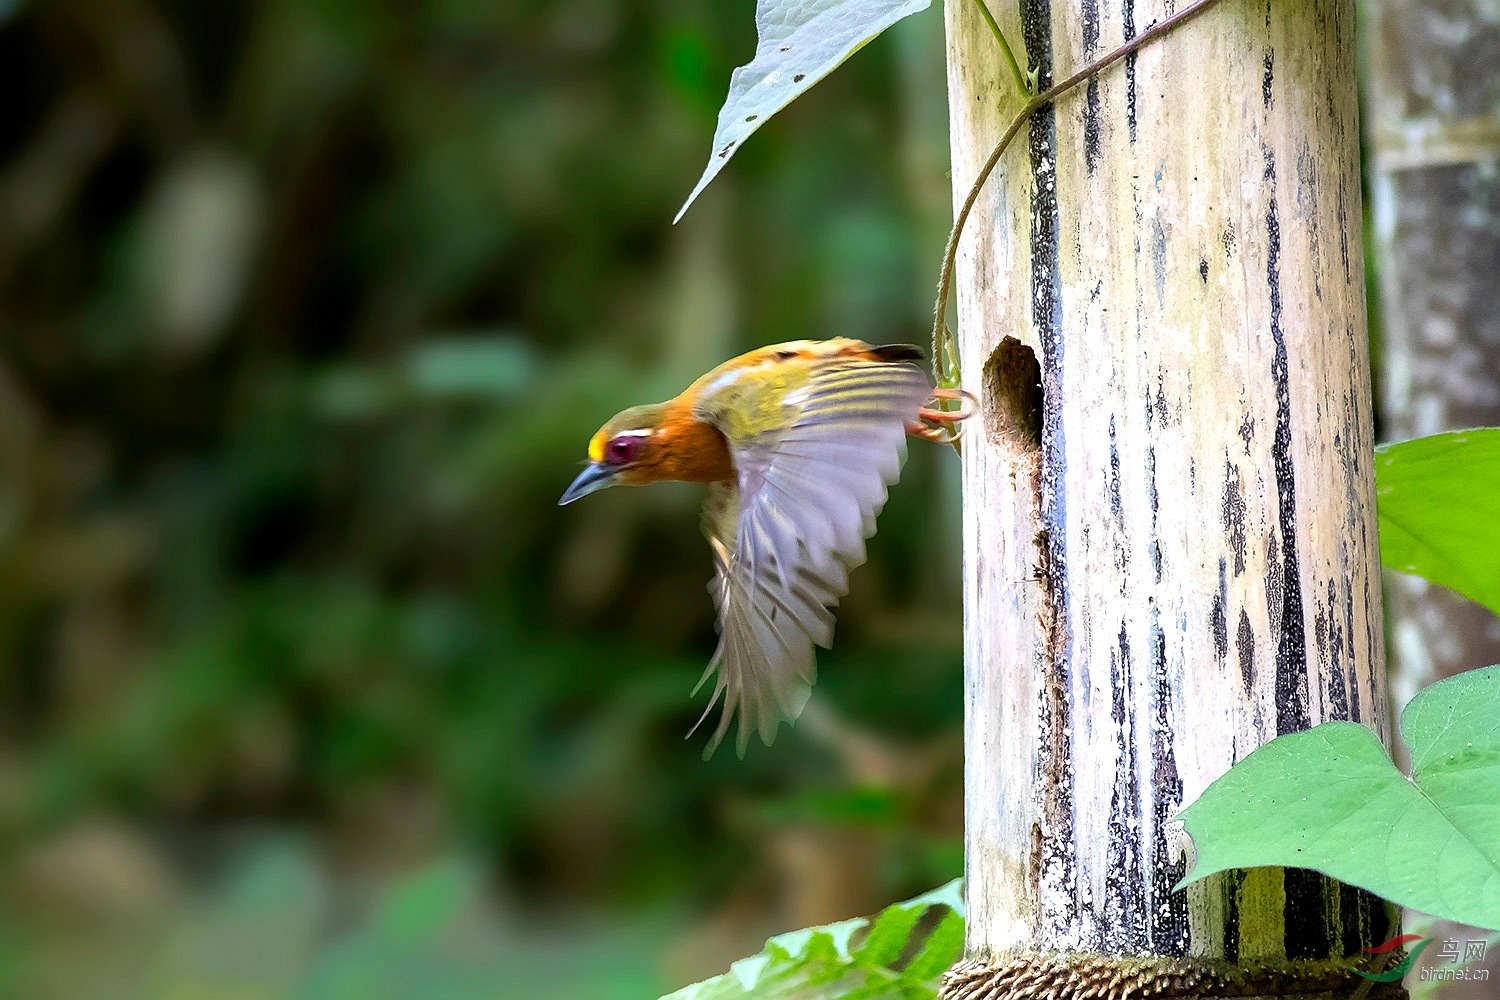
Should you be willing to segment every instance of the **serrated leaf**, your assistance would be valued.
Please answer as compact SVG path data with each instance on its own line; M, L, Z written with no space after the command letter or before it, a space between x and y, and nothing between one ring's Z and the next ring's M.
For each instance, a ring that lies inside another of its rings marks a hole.
M963 895L963 879L955 879L946 884L914 898L894 905L908 907L925 908L935 905L945 906L961 917L965 916L965 903Z
M904 951L911 934L922 914L924 908L899 905L888 906L878 917L858 952L858 958L862 963L874 965L889 965L895 962Z
M879 914L856 957L863 963L873 965L888 965L897 960L905 949L911 933L924 913L932 906L945 906L958 916L961 929L964 912L962 879L954 879L943 886L908 900L891 905Z
M956 961L963 948L966 919L955 910L945 915L923 944L921 949L903 971L903 979L916 983L933 981Z
M1350 722L1332 722L1274 739L1239 762L1179 814L1197 849L1197 861L1183 884L1226 869L1265 866L1310 867L1403 905L1478 927L1500 930L1500 665L1464 673L1426 688L1409 704L1402 717L1401 732L1412 750L1414 773L1409 780L1392 765L1381 744L1369 730Z
M727 983L734 986L732 974L726 973L684 987L658 999L661 1000L716 1000L721 997L728 997L733 995L725 985ZM740 995L745 995L746 990L740 990Z
M771 962L771 956L761 954L736 961L731 966L730 972L742 989L748 992L753 991L759 982L760 978Z
M963 939L962 890L958 880L943 887L888 907L873 920L857 918L785 933L769 939L762 954L733 963L729 972L678 990L661 1000L745 1000L751 996L764 1000L825 1000L903 996L928 1000L936 994L936 979L956 958ZM914 960L899 972L890 966L908 948L912 933L922 916L938 905L950 910L922 943ZM858 947L852 946L856 935L868 926L871 932Z
M1377 502L1382 563L1391 569L1418 575L1449 588L1500 614L1500 428L1483 428L1451 432L1377 447L1376 451Z
M812 927L783 933L768 939L767 949L785 958L797 959L805 956L814 936L820 928Z
M856 918L826 925L822 928L833 945L835 954L844 962L850 962L852 958L850 951L850 942L855 932L867 926L870 922L865 918Z
M776 113L894 23L929 6L931 0L758 0L756 12L757 46L752 61L732 72L728 96L720 112L708 165L673 221L677 221L751 134Z

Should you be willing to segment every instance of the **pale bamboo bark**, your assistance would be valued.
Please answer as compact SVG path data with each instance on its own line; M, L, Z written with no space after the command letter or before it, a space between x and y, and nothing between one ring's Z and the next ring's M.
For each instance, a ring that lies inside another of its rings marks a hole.
M956 998L1003 981L1002 997L1040 996L1062 983L1086 996L1127 972L1188 990L1282 989L1266 970L1298 968L1307 986L1346 987L1345 956L1384 938L1384 916L1369 896L1300 870L1227 875L1172 892L1187 866L1173 814L1229 766L1272 737L1332 719L1355 719L1386 735L1366 333L1351 1L1246 4L1230 0L1033 117L978 205L961 248L956 289L965 386L981 398L983 423L964 447L969 928L965 962L946 987ZM947 0L955 204L1021 101L973 0ZM1067 5L1025 0L1020 13L992 7L1048 84L1171 13L1163 1ZM1146 965L1086 956L1155 956Z

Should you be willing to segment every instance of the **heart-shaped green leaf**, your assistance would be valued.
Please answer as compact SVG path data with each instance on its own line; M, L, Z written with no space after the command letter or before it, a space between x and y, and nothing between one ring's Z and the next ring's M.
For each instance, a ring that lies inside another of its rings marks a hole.
M1197 859L1184 884L1224 869L1269 866L1312 868L1405 906L1475 926L1500 930L1500 665L1461 674L1428 687L1410 702L1402 717L1402 736L1412 750L1413 775L1408 779L1393 766L1378 739L1365 727L1350 722L1332 722L1270 741L1230 769L1179 815L1197 848Z
M1500 615L1500 428L1479 428L1445 433L1377 447L1376 471L1381 558L1386 567L1427 578L1482 604Z

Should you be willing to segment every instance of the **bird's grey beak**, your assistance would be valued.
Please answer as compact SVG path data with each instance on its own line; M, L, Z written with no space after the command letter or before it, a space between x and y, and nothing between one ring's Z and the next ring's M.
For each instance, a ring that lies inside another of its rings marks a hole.
M613 484L617 475L621 471L619 467L609 465L602 462L591 462L577 477L564 493L558 502L560 506L570 503L588 494L607 487Z

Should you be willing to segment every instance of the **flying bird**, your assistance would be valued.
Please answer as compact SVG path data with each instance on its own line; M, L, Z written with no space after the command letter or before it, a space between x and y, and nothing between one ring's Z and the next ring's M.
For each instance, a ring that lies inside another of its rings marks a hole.
M717 671L716 686L695 731L723 697L723 713L703 755L712 755L738 712L737 750L743 757L752 730L769 746L781 720L794 720L803 708L815 677L814 645L830 647L834 628L833 608L847 592L849 572L866 560L865 540L872 535L889 486L898 479L908 433L944 443L956 440L955 422L969 416L972 398L953 389L933 389L921 367L922 350L908 345L874 346L855 339L780 343L752 351L714 368L670 401L628 408L609 420L588 443L589 463L559 499L562 506L605 487L675 480L708 483L702 526L713 553L716 573L709 587L718 613L719 645L694 693ZM929 400L961 398L957 411L928 408Z

